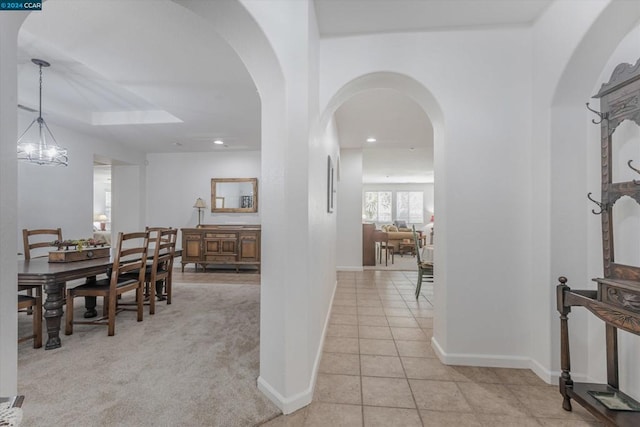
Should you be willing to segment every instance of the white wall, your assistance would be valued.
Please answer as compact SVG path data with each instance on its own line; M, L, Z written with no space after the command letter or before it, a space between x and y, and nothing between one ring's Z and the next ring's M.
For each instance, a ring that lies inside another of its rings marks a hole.
M326 193L325 179L327 154L337 155L337 146L333 147L323 138L324 130L316 126L318 115L318 35L312 1L263 0L243 0L244 4L257 21L271 44L281 66L286 87L264 86L257 85L261 94L263 110L271 110L271 102L265 102L264 92L274 88L286 96L286 110L281 117L286 119L275 124L283 126L281 139L266 147L263 138L262 155L262 173L270 182L269 202L275 207L267 217L263 210L263 247L284 247L295 240L297 249L293 251L270 251L263 255L261 314L261 372L258 381L259 388L263 391L287 413L311 402L319 360L323 325L328 315L330 293L335 285L335 258L325 255L332 253L335 247L335 240L328 240L335 236L335 216L317 208L325 205ZM263 113L263 126L274 126L273 120L266 120ZM312 247L324 256L314 259L311 251ZM317 179L322 164L322 180ZM248 67L251 74L259 72ZM264 234L268 228L270 235Z
M18 220L17 211L17 181L16 140L18 134L17 119L17 47L17 32L27 14L19 12L15 14L0 14L0 188L0 284L0 356L0 395L8 397L17 393L17 313L16 309L17 299L16 293L17 277L16 255L18 248L15 238Z
M321 97L324 106L345 85L361 76L382 71L400 73L416 80L431 93L442 109L446 134L436 135L435 172L442 201L436 200L439 220L436 241L443 239L438 255L447 259L436 266L436 298L440 304L435 330L435 341L441 345L441 355L447 362L520 366L526 363L526 338L521 332L527 329L526 319L517 305L529 281L524 273L530 255L526 239L529 222L527 156L530 138L531 56L530 33L525 29L375 35L325 39L321 43ZM502 310L485 310L498 305ZM491 250L487 250L486 242L492 242Z
M537 326L529 329L529 351L534 371L548 382L556 381L559 368L559 325L555 299L555 287L559 274L572 276L572 270L551 268L554 257L551 253L552 231L551 221L555 211L551 206L551 197L555 187L551 170L552 147L550 137L552 99L557 85L574 49L593 21L605 6L604 2L584 2L578 10L573 2L554 2L532 28L533 49L532 98L532 141L530 151L531 196L530 209L533 214L529 232L532 246L531 259L528 275L532 279L524 295L529 324Z
M198 224L197 211L193 206L198 197L202 198L208 206L202 211L202 224L261 224L260 216L263 200L261 189L261 155L259 151L231 151L226 152L190 153L156 153L147 155L146 175L149 185L146 202L147 216L147 224L151 226L194 227ZM258 178L258 213L211 213L211 178ZM181 247L181 241L179 237L177 246Z
M128 151L118 143L101 139L69 129L47 118L49 127L60 145L68 150L69 162L68 167L48 167L18 162L18 226L15 233L19 251L22 252L22 238L21 229L26 228L62 228L63 238L68 239L88 238L92 236L94 204L93 167L94 154L120 161L124 158L129 162L145 163L143 155L129 150L125 158L122 153ZM142 212L132 201L144 196L139 184L132 185L131 179L127 178L115 195L125 202L119 206L113 205L114 217L119 216L128 228L139 225ZM25 129L34 116L20 111L18 125L20 129ZM130 222L131 218L136 218L135 222ZM131 166L136 169L140 166Z
M340 149L340 180L338 184L338 204L336 252L337 269L345 271L362 271L362 264L362 189L362 149Z

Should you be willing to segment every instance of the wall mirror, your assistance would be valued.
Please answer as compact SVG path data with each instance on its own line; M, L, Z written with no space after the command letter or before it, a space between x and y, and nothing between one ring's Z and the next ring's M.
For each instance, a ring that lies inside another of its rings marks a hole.
M257 212L258 204L258 197L257 178L213 178L211 181L211 212L218 213L246 213Z

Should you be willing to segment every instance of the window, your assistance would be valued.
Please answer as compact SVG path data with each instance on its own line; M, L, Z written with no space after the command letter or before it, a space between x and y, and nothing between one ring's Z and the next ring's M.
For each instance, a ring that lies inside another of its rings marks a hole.
M391 222L392 218L392 192L388 191L382 191L378 192L365 192L363 211L364 218L368 221L381 222Z
M396 220L403 220L409 223L424 223L423 208L423 202L424 192L401 192L397 192L396 205Z
M104 212L107 217L107 222L111 222L111 191L105 191L105 212Z

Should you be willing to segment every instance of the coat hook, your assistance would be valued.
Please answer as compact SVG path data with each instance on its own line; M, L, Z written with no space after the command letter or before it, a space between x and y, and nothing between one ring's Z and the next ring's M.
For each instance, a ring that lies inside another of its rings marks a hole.
M629 160L627 163L628 167L637 173L640 174L640 170L632 166L631 164L633 160ZM640 185L640 181L638 181L634 179L633 182L634 184L639 185Z
M589 192L587 196L590 201L591 201L600 207L600 211L598 212L596 212L594 208L592 211L592 213L596 215L600 215L601 214L607 210L607 205L606 203L602 203L595 200L591 197L592 192Z
M590 107L589 102L586 103L586 108L590 111L596 114L600 119L601 120L597 121L594 119L592 119L592 123L597 124L599 124L603 122L601 121L608 119L608 114L599 112L591 108Z

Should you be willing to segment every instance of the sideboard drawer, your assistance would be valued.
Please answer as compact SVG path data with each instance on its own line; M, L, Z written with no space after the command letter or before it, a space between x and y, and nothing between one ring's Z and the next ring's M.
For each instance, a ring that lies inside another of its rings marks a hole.
M211 262L218 262L222 263L231 262L235 262L236 260L236 255L206 255L206 261Z
M205 238L226 239L236 239L237 237L238 236L234 233L205 233Z

